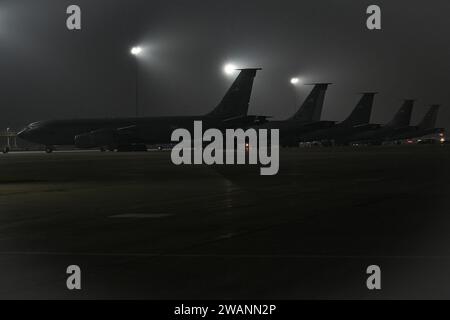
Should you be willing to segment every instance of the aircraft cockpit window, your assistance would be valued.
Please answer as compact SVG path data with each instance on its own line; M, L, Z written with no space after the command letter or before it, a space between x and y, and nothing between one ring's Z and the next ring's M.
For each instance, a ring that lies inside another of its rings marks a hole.
M35 122L33 123L32 123L27 127L31 128L35 128L39 126L40 124L40 122Z

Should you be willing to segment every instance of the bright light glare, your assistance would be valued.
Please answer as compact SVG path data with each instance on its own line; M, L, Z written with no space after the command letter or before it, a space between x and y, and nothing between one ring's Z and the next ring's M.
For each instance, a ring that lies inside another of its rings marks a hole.
M134 47L133 47L130 52L131 52L131 54L136 56L142 53L142 48L138 46Z
M300 82L299 78L291 78L290 83L291 81L291 84L295 85L299 83Z
M226 64L223 69L225 74L230 75L231 75L236 72L237 67L235 65L231 64Z

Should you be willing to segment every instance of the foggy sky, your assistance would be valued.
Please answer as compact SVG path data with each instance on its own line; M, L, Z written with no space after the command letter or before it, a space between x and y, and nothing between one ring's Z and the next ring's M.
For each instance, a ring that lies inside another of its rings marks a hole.
M420 1L364 1L348 0L280 1L242 0L238 1L198 0L135 0L0 0L0 128L23 125L32 121L51 119L70 118L131 116L134 112L135 74L134 59L129 53L129 48L137 43L145 48L146 56L139 60L139 79L141 115L193 115L207 113L219 102L233 78L223 75L222 66L231 61L241 67L262 67L256 78L249 113L271 115L278 119L286 118L296 111L300 102L310 90L310 86L293 87L289 82L290 77L297 76L304 82L333 82L326 96L322 120L343 120L355 105L360 91L378 91L372 116L372 123L386 123L400 106L402 98L417 98L412 124L416 123L431 103L443 104L437 125L450 128L450 92L450 31L450 4L448 0ZM371 3L382 7L382 31L370 31L365 28L366 9ZM82 30L75 32L66 29L66 7L72 4L80 5L82 10Z

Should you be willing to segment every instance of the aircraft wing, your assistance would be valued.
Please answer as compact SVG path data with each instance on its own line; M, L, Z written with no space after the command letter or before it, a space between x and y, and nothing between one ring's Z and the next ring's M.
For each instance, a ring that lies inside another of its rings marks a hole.
M228 118L221 121L227 125L227 126L236 127L242 126L243 127L253 125L257 125L262 124L268 121L267 119L272 117L271 116L251 115L243 115L235 117L229 118Z
M382 125L378 124L372 124L368 123L370 124L362 124L353 126L352 128L359 130L370 130L377 129L382 127Z
M332 126L337 123L335 122L337 121L316 121L314 122L310 122L302 125L302 127L314 129L318 129L327 128Z
M127 144L136 139L138 135L138 128L135 124L130 126L114 129L115 128L100 129L80 134L75 137L75 145L80 148L89 148L101 146L123 144Z

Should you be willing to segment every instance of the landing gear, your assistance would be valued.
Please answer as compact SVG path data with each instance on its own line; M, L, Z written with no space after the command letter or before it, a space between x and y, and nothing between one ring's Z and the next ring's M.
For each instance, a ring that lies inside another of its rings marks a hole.
M9 153L10 149L8 146L7 146L3 148L2 152L5 154Z
M45 152L49 154L53 152L54 150L55 149L51 146L46 146L45 148Z

